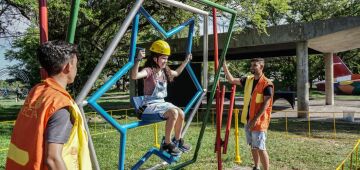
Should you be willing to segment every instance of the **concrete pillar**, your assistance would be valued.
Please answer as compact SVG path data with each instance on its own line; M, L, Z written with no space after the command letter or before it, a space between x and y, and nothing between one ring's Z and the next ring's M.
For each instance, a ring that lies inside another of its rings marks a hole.
M297 107L298 111L302 111L298 113L298 117L302 118L307 117L307 113L309 110L309 87L308 72L309 74L308 67L308 45L307 41L303 42L298 42L296 45L297 66Z
M326 101L326 105L334 105L334 79L333 72L334 74L333 59L333 53L326 53L325 55L324 53L325 69L325 85Z

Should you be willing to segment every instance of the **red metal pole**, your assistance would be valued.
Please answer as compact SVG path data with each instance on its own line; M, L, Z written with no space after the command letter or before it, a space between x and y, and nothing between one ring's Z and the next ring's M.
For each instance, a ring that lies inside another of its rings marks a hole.
M218 41L217 24L217 16L216 18L217 9L213 7L212 9L213 21L213 28L214 46L214 74L219 69L218 54ZM216 113L219 113L220 105L219 106L220 100L220 83L217 83L216 98Z
M232 116L234 105L235 96L236 90L236 85L232 85L230 101L228 116L226 131L224 141L223 150L223 154L226 154L227 152L227 148L228 142L230 131L231 126Z
M216 82L216 96L215 94L216 100L216 133L215 152L217 152L218 166L218 170L220 170L222 169L221 150L221 118L220 114L221 110L220 91L219 84L220 83ZM213 25L214 45L214 72L215 74L219 66L218 61L218 44L217 25L216 8L213 7L212 9L213 21Z
M214 74L219 68L219 64L218 57L219 59L218 48L218 41L217 24L217 16L216 18L217 9L213 7L212 9L213 21L213 28L214 46ZM216 100L217 106L216 104L217 109L217 113L219 113L219 105L218 105L220 101L220 83L217 83Z
M47 9L46 0L39 0L39 19L40 37L40 44L44 44L43 43L48 41L48 18ZM40 69L40 75L42 80L48 77L48 75L45 69L41 68Z
M47 9L46 0L39 0L39 16L40 34L40 42L41 44L48 41L48 24Z
M222 151L218 150L218 140L220 133L218 130L219 120L218 116L219 116L221 111L220 109L221 105L219 104L221 104L220 97L221 92L219 88L219 85L217 85L216 92L216 113L215 111L216 115L216 135L215 142L214 153L218 152L217 151L221 152Z
M213 26L214 44L214 72L215 74L218 68L218 48L217 31L217 26L216 28L217 23L216 12L216 8L212 8L213 18ZM216 83L216 90L215 95L216 109L215 113L218 115L220 111L220 107L219 102L220 104L219 96L220 98L220 92L219 83ZM219 134L217 132L216 134L215 143L214 151L216 154L217 150L217 139ZM216 128L217 126L218 118L216 121ZM217 116L216 117L217 119Z
M226 88L224 84L221 91L221 94L220 98L221 96L220 103L220 110L219 114L220 112L219 116L220 120L219 122L220 126L220 130L221 132L222 123L222 119L224 108L224 104L225 94ZM220 140L221 138L221 133L220 135Z
M225 92L225 87L224 85L221 91L221 96L220 105L219 103L220 110L217 114L217 128L216 126L217 131L216 147L218 163L218 170L221 170L222 168L222 160L221 156L222 154L221 149L222 145L221 132L222 121L223 107Z
M219 65L218 56L218 40L217 23L216 8L212 8L213 22L213 28L214 44L214 56L215 72L216 72L219 66L217 65Z

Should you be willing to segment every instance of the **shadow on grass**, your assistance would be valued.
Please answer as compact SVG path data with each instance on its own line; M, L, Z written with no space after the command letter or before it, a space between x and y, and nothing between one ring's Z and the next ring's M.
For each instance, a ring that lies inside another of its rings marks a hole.
M0 124L0 132L1 136L11 136L13 129L13 125L11 124Z
M15 120L17 117L17 115L21 108L21 105L9 105L11 106L1 107L0 108L0 121L2 121Z
M324 137L331 138L335 137L334 132L336 132L336 138L347 138L342 134L347 134L356 136L360 135L360 127L359 123L346 122L336 119L335 130L334 129L334 124L333 119L329 119L313 120L310 121L310 133L311 137L318 138L316 137L322 138ZM288 132L295 135L308 136L309 134L309 123L307 119L295 118L288 118L287 123L287 128ZM270 125L269 130L274 131L282 132L286 132L286 118L272 118ZM216 114L211 112L208 119L207 124L213 126L216 121ZM225 130L228 117L225 113L222 118L222 129ZM196 115L193 122L197 122L202 123L203 120L202 115L205 115L205 111L199 114L198 121ZM241 122L239 124L239 128L243 128L244 126ZM232 119L232 128L234 125L234 116ZM239 123L240 121L241 117L239 115Z
M326 119L324 120L310 121L310 133L312 137L316 137L318 133L334 133L334 126L333 119ZM292 118L288 118L288 132L291 133L299 135L307 135L309 132L309 122L302 119ZM344 133L360 135L360 126L357 124L347 122L337 121L335 127L336 133ZM285 118L278 118L276 119L272 119L270 125L270 130L275 131L285 132L286 130L286 122Z

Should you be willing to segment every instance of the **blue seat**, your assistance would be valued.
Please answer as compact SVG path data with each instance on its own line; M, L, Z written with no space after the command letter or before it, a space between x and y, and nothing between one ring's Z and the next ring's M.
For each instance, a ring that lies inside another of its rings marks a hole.
M132 97L130 101L132 105L133 105L135 109L135 113L137 113L137 114L142 112L143 111L139 110L142 105L144 97L145 96L135 96L137 97Z
M135 108L135 112L138 116L139 119L145 122L157 122L165 120L161 117L160 117L158 113L148 114L143 114L144 109L143 111L142 105L144 97L145 96L136 96L131 98L131 103L134 107Z

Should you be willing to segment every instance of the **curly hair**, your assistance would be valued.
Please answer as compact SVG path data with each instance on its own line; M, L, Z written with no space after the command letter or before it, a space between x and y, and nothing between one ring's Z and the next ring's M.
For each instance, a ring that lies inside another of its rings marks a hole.
M157 68L159 67L157 63L153 60L153 58L157 58L161 56L162 54L157 53L153 52L152 51L150 57L149 58L148 56L144 66L145 68L147 67L154 68L152 69ZM171 75L171 70L169 66L166 66L163 70L165 74L167 81L171 83L172 82L174 81L174 76Z
M48 41L38 47L37 52L37 56L41 66L46 70L50 77L51 76L56 75L60 73L63 66L65 64L73 57L78 55L78 53L77 46L66 42L58 40L53 40L55 41Z
M258 62L260 65L264 66L265 64L265 60L262 58L252 58L250 62Z

